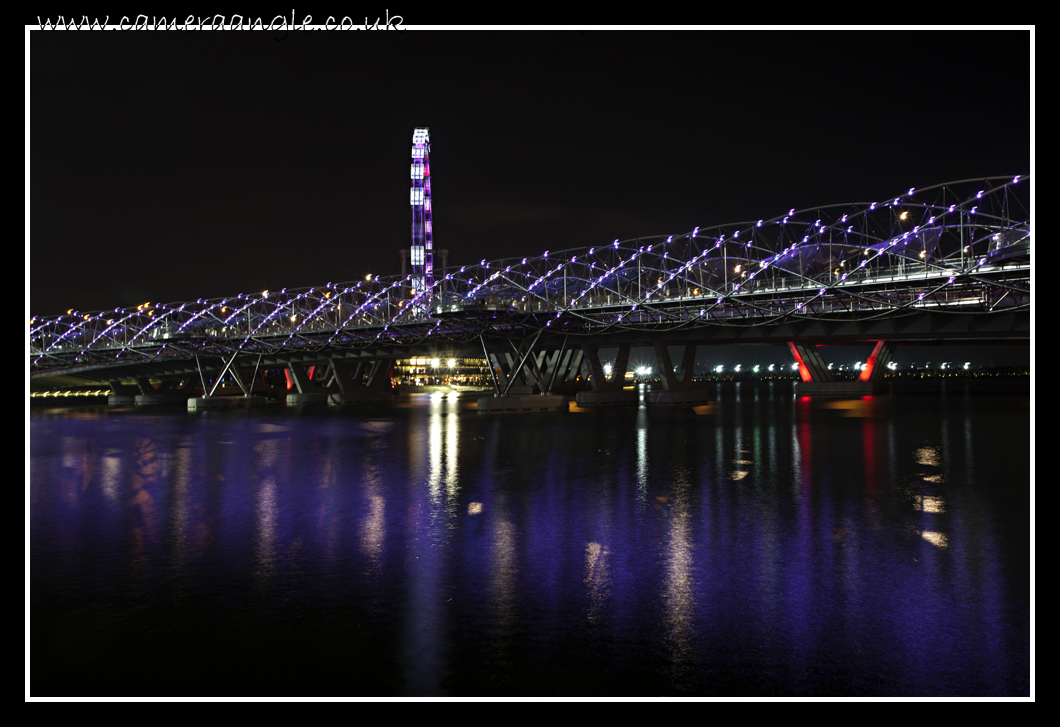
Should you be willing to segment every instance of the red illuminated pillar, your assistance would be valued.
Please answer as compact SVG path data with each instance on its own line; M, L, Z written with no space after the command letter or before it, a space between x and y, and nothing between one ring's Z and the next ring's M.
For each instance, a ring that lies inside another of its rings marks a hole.
M887 364L891 361L896 345L894 342L884 341L878 341L873 351L868 358L864 367L859 377L859 381L870 382L878 382L883 380Z
M813 382L820 383L834 381L815 344L789 342L789 349L798 365L800 376L803 382Z

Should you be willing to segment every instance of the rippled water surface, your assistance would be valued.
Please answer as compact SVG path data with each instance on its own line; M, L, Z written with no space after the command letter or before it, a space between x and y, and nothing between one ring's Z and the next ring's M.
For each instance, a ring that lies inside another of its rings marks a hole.
M30 669L32 695L425 696L1028 695L1030 687L1030 397L975 393L959 382L935 391L853 399L795 398L790 384L718 386L713 404L693 410L614 409L563 414L479 415L471 398L408 397L390 408L274 408L237 412L88 408L32 412L29 425Z

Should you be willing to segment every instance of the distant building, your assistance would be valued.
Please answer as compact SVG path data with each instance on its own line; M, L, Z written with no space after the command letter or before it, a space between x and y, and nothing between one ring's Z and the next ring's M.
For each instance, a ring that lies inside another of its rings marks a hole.
M391 381L397 386L422 386L445 385L460 387L488 387L492 385L489 369L485 359L477 358L411 358L395 360Z

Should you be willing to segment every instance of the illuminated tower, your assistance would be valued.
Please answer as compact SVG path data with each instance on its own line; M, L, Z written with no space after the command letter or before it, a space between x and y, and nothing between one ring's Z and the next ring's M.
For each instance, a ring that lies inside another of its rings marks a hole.
M419 296L432 286L433 278L433 248L431 194L429 158L429 128L421 127L414 130L413 138L411 176L412 239L411 248L412 276L412 290L414 298ZM425 300L421 302L425 307L429 302Z

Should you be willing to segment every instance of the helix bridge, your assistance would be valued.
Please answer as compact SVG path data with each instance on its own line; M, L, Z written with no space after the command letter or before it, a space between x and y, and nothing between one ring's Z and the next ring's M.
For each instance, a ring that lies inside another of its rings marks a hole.
M335 355L391 356L435 349L441 345L486 353L501 340L518 350L528 340L615 342L727 342L825 339L866 340L939 337L957 340L1002 339L1028 340L1031 291L1030 176L988 177L908 189L874 200L789 210L761 219L696 228L680 233L608 241L585 246L434 270L428 139L424 132L413 149L413 273L247 293L219 298L153 303L101 311L78 311L30 318L29 351L31 377L79 373L86 379L112 380L122 368L152 365L160 372L170 363L258 356L307 360Z

